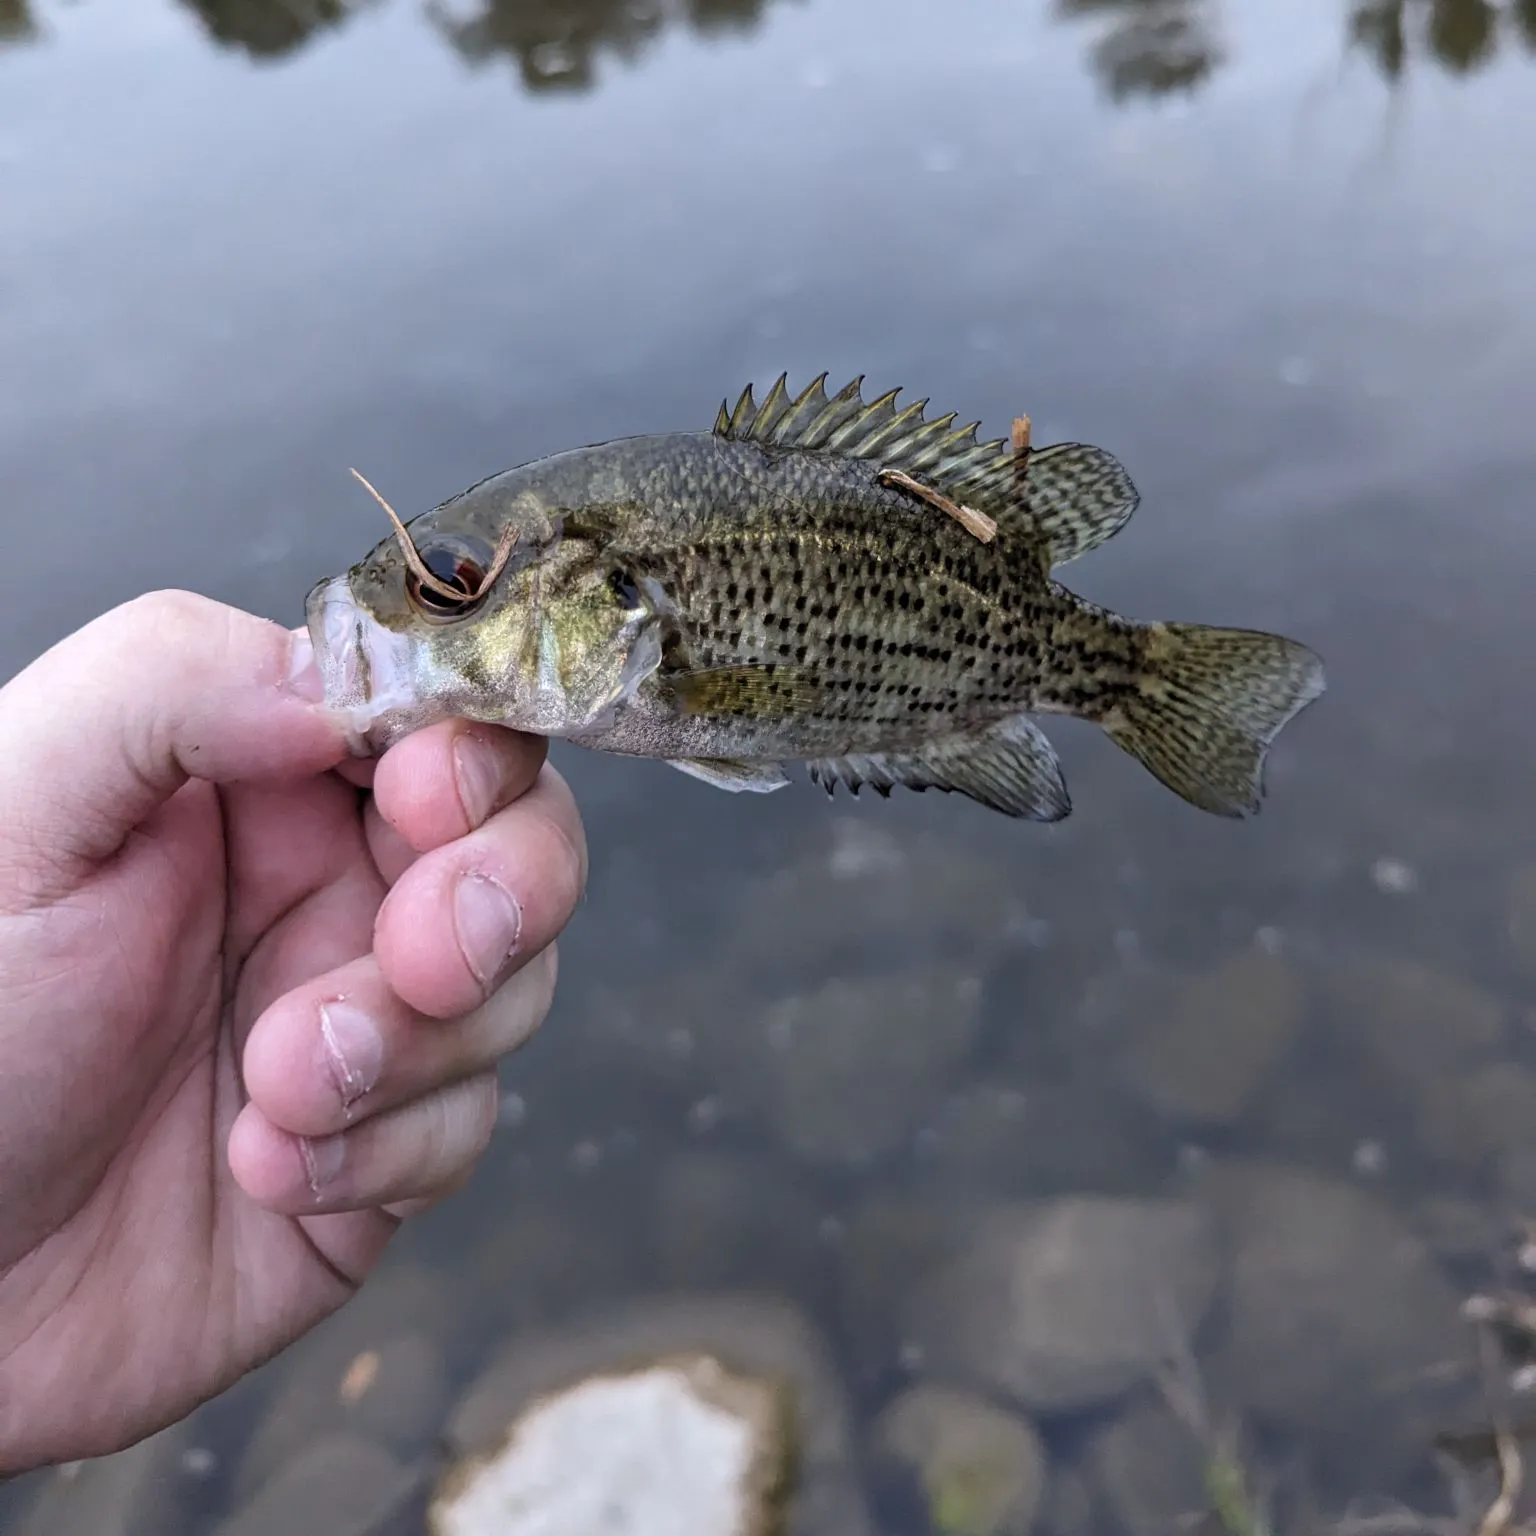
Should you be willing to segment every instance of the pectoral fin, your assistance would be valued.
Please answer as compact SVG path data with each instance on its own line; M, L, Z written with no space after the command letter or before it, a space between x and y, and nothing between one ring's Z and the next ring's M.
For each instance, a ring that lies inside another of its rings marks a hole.
M897 784L919 791L931 788L963 794L992 809L1017 818L1046 822L1061 820L1070 813L1071 804L1058 759L1047 737L1029 720L1021 715L980 733L941 738L914 752L857 755L838 759L818 759L809 763L812 778L831 793L840 781L855 793L866 783L886 797Z
M760 663L693 670L668 674L661 683L680 712L692 716L726 716L765 719L778 719L812 710L819 700L819 690L813 676L803 668L772 663Z
M755 763L723 758L668 759L671 766L706 783L727 791L767 793L783 787L791 782L777 763Z

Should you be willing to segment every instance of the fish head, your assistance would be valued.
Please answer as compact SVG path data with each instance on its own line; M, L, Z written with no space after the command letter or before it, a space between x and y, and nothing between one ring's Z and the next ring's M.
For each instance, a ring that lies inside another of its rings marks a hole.
M405 529L420 565L463 597L452 597L423 582L397 536L385 538L345 574L323 579L307 594L306 619L329 706L345 716L354 752L375 755L411 732L445 718L460 717L558 738L599 727L660 663L666 604L660 591L614 551L611 522L549 506L535 491L501 488L467 493L413 520ZM483 585L503 546L507 555L493 581Z

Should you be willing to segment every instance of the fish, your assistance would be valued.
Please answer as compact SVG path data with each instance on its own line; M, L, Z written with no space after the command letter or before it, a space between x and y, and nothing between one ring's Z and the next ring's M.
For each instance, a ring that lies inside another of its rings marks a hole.
M866 401L861 376L829 395L824 372L793 395L783 374L759 401L752 386L721 404L713 429L627 437L556 453L489 476L404 524L376 491L395 528L346 573L318 580L305 599L306 621L330 706L344 717L354 752L371 756L435 720L458 716L554 738L602 753L659 760L722 790L765 793L784 787L795 764L825 789L953 792L1012 818L1054 823L1072 810L1061 764L1038 719L1061 714L1091 721L1186 803L1219 817L1244 818L1260 810L1268 750L1282 728L1326 689L1322 658L1300 642L1260 631L1128 618L1076 596L1054 574L1122 530L1141 499L1126 469L1106 449L1073 441L1031 448L1026 417L1010 439L978 440L980 423L927 415L928 399L898 407L899 387Z

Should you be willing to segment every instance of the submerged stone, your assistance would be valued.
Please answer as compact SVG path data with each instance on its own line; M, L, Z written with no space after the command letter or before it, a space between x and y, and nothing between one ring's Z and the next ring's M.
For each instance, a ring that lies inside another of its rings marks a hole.
M434 1501L429 1518L434 1536L604 1536L619 1529L631 1536L767 1536L779 1526L778 1513L789 1471L790 1446L778 1389L772 1381L732 1373L712 1355L694 1355L645 1363L632 1371L586 1377L536 1400L513 1421L501 1448L458 1466Z
M1046 1488L1048 1468L1044 1450L1031 1422L975 1393L926 1384L906 1392L889 1405L875 1423L872 1434L876 1455L904 1464L916 1472L926 1502L930 1527L939 1536L1026 1536L1032 1528Z
M532 1332L508 1344L470 1388L446 1428L447 1448L459 1460L439 1488L432 1512L433 1536L608 1536L615 1528L639 1536L697 1532L701 1536L868 1536L867 1514L854 1468L848 1405L827 1349L800 1312L776 1297L746 1293L677 1293L596 1309L557 1328Z

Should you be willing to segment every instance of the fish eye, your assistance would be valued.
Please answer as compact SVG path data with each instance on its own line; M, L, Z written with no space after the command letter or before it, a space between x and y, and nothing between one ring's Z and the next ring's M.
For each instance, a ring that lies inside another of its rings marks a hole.
M456 546L440 544L420 551L421 560L433 576L443 583L463 593L462 599L453 599L424 585L413 571L407 575L407 589L411 602L427 616L446 619L463 617L478 604L477 594L484 578L484 567L468 551Z
M610 574L608 581L610 589L615 597L624 608L633 609L641 606L641 593L638 584L627 570L617 569Z

